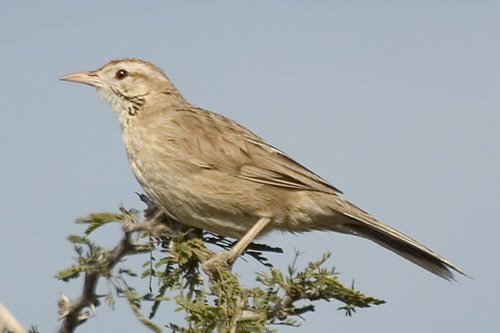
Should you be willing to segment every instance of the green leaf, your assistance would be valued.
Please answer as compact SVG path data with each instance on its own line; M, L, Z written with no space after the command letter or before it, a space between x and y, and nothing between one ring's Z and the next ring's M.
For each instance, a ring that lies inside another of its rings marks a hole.
M117 214L104 212L102 213L93 213L88 216L81 218L77 219L76 223L83 224L88 224L88 226L84 233L87 236L91 234L94 231L106 224L113 222L122 221L124 218L123 214Z
M55 276L58 279L67 282L72 279L78 278L80 274L80 273L89 271L93 269L93 267L88 265L74 265L67 269L58 272Z

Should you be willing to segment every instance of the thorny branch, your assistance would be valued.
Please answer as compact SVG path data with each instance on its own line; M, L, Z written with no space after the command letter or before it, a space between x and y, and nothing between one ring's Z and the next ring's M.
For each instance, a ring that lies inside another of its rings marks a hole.
M83 290L81 296L71 301L65 296L61 295L58 303L59 311L59 316L63 319L59 332L62 333L71 333L80 325L84 323L88 318L93 316L95 312L95 308L100 304L96 291L100 277L109 277L114 267L128 255L137 253L136 246L132 241L132 237L134 233L143 232L152 237L162 237L167 238L190 230L186 225L179 223L165 215L146 195L138 194L140 198L147 206L143 222L133 221L123 221L122 226L124 236L118 244L111 250L105 253L105 258L93 269L85 273ZM249 248L245 253L253 257L266 266L271 266L266 261L267 259L261 256L261 251L268 251L282 253L281 249L267 246L260 244L252 243ZM208 243L216 245L225 249L229 249L234 243L222 237L213 234L208 234L204 239ZM197 231L193 231L193 236L196 236ZM213 253L207 249L210 254L214 254Z
M352 288L346 287L336 278L336 272L321 267L330 255L326 254L318 262L310 262L304 271L298 271L293 263L289 268L289 277L272 267L262 255L262 251L282 253L281 249L259 244L252 243L245 252L269 268L269 272L257 273L257 280L267 288L246 288L241 285L237 276L226 267L221 267L214 276L207 276L210 289L208 293L202 277L200 281L199 268L215 253L205 247L206 243L216 245L226 250L233 246L234 242L217 235L190 228L171 219L160 210L144 195L138 195L147 206L143 219L138 218L137 211L122 210L121 214L104 213L94 214L80 222L88 224L86 235L108 222L120 221L124 236L112 250L105 251L85 237L70 236L70 241L75 244L78 264L58 273L58 278L67 281L84 273L83 291L80 296L72 300L63 295L59 298L59 314L62 321L59 333L70 333L95 314L95 309L100 303L96 290L101 277L116 280L114 269L128 254L151 253L149 267L142 276L158 279L160 286L157 294L153 295L150 287L150 293L142 297L120 277L124 285L115 287L118 294L125 295L138 319L154 332L161 332L161 328L151 321L162 301L167 290L176 290L180 293L174 300L185 312L189 325L186 329L171 323L167 326L174 332L220 331L231 332L249 332L268 331L265 326L272 324L297 325L292 318L314 310L313 305L297 306L295 302L337 299L346 305L340 308L349 315L356 309L384 303L383 301L362 294ZM154 301L148 320L140 309L143 300ZM153 256L152 252L156 245L161 245L156 249L169 255L157 261ZM149 237L149 243L136 242L137 236ZM78 243L88 247L89 252L86 256Z
M81 296L70 301L63 294L58 302L59 308L59 315L63 319L59 332L62 333L70 333L94 314L95 308L100 303L97 296L96 291L99 279L104 276L103 272L109 276L114 267L126 256L130 254L136 253L135 246L131 240L134 233L145 231L151 236L172 234L185 229L186 227L168 218L157 209L151 201L144 194L139 197L148 205L143 222L125 221L122 225L124 236L120 242L111 250L107 252L103 261L94 269L85 273L83 290Z

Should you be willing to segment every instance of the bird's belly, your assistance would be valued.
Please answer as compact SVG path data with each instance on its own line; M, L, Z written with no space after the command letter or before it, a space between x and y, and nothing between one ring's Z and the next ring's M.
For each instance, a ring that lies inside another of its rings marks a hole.
M129 158L131 165L136 177L150 198L169 215L180 223L206 230L225 236L240 238L262 217L272 217L272 222L264 232L274 229L279 229L294 232L301 232L322 229L329 229L331 211L323 205L329 195L304 191L296 191L274 186L265 185L236 177L216 170L204 168L180 159L158 154L150 154L143 156L136 154L134 158Z
M216 233L220 235L238 238L244 235L257 221L260 218L254 214L249 214L242 210L237 208L234 202L222 202L216 198L205 196L203 192L195 191L185 191L181 188L171 186L167 191L167 187L160 191L156 190L148 190L146 191L160 207L161 207L170 215L179 222L191 226Z
M236 179L232 182L223 181L214 175L206 175L205 170L182 163L170 162L168 168L162 168L161 172L138 159L131 160L131 165L138 180L149 197L171 217L184 224L216 233L220 235L238 238L244 235L262 216L266 216L266 204L260 195L249 196L249 192L259 190L254 186L245 186L237 183L242 180Z

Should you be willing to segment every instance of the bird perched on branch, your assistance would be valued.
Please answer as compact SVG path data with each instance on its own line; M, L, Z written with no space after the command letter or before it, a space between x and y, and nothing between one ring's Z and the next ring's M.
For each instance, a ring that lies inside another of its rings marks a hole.
M147 194L166 214L182 223L222 235L241 239L229 255L231 263L257 235L276 229L293 232L303 232L315 230L328 230L367 238L396 253L440 277L450 280L454 278L452 271L464 274L457 266L410 237L383 223L343 198L340 191L325 180L295 161L283 152L268 144L250 130L223 116L195 106L185 99L160 68L146 61L132 58L112 61L97 70L75 73L64 76L62 80L83 83L93 86L111 105L121 125L123 140L133 172Z

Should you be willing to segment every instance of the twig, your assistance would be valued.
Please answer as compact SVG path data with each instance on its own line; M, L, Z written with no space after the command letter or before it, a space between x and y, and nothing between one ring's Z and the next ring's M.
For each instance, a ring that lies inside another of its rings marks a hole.
M245 304L243 300L239 297L238 298L235 305L237 305L232 319L230 323L230 329L229 333L237 333L238 323L242 315L243 308L245 307Z
M268 319L277 318L280 320L285 320L288 316L289 315L288 310L289 309L293 306L293 303L297 301L297 299L287 294L282 297L281 302L278 303L274 308L270 318Z
M60 308L62 304L64 307L59 311L64 317L59 333L68 333L73 332L77 327L88 319L89 315L82 312L86 307L90 307L92 309L100 303L96 294L96 290L99 279L102 275L102 271L97 269L85 274L83 291L81 296L74 300L70 301L66 304L60 302ZM134 231L126 231L126 224L124 224L125 235L118 245L108 253L102 264L104 271L111 271L117 263L121 261L121 259L133 250L133 245L131 242L131 236Z
M122 227L124 234L123 238L112 250L105 252L102 260L96 264L93 270L85 273L82 296L70 301L63 294L59 300L59 314L63 321L59 330L60 333L70 333L94 314L95 307L99 305L99 300L96 293L97 285L101 277L108 275L119 262L126 256L135 252L135 245L131 240L133 234L139 232L147 232L149 236L170 235L178 233L186 229L186 226L174 221L168 217L151 202L147 196L138 194L140 198L147 206L143 222L127 221L123 222ZM89 311L84 311L85 308L89 308Z
M97 264L95 268L85 274L83 290L81 296L70 301L63 294L59 301L59 313L63 320L59 332L62 333L71 333L80 325L93 315L95 307L99 305L99 301L96 292L99 279L112 270L125 256L134 252L135 245L131 240L133 234L137 232L147 231L149 235L163 235L171 233L180 227L171 221L166 222L166 216L159 211L150 201L145 201L147 197L140 197L148 206L145 218L143 222L124 221L122 228L124 232L124 236L117 246L104 254L106 255L101 262ZM89 311L84 312L84 308L89 308Z

